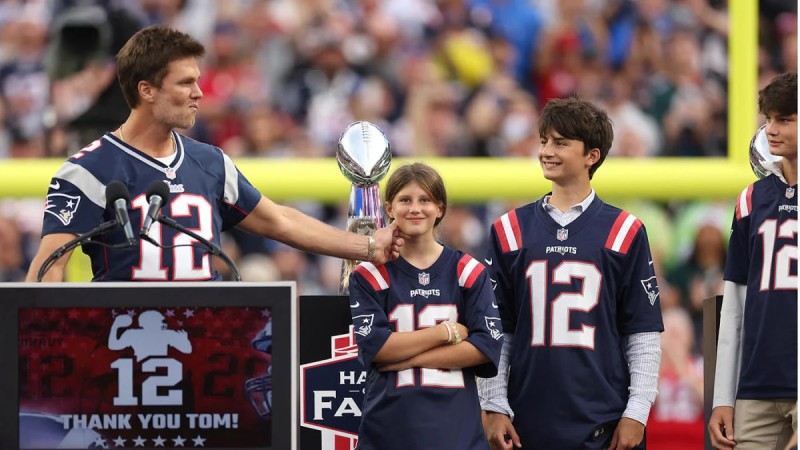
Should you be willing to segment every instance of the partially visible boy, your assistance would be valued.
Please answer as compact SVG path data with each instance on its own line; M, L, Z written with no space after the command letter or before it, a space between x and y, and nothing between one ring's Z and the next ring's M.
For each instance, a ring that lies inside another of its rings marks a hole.
M780 172L769 175L745 188L737 199L725 269L725 284L719 332L713 408L708 427L712 444L715 448L745 450L785 449L797 427L797 299L798 274L797 257L797 73L787 73L777 77L759 92L758 105L766 120L766 130L770 153L781 157Z

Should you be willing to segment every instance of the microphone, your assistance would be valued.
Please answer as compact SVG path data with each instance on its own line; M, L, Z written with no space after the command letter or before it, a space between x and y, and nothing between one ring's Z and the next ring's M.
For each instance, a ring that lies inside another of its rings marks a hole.
M156 180L148 186L147 194L147 198L149 205L140 233L140 237L150 241L148 234L152 225L157 219L158 213L164 203L168 200L170 193L169 188L165 182Z
M109 183L106 188L106 195L107 205L112 204L116 214L116 218L118 223L123 229L128 245L132 247L136 245L137 240L135 239L127 210L127 205L130 198L129 189L121 182L116 180Z

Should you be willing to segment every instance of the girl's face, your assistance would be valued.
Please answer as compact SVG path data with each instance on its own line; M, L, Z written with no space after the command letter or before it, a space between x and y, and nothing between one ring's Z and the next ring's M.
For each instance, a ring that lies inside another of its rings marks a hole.
M386 204L387 214L396 221L401 232L411 237L421 236L427 234L433 234L433 230L436 219L442 216L442 204L438 202L416 182L411 182L400 190L391 202Z

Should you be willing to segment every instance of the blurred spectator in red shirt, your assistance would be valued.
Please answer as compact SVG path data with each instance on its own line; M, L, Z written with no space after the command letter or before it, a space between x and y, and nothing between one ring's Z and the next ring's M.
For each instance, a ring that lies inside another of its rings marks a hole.
M703 387L703 361L702 356L693 352L694 342L694 333L691 320L685 310L679 307L675 307L662 312L665 330L661 336L662 357L659 374L658 393L647 426L647 442L649 450L698 450L703 448L704 430Z

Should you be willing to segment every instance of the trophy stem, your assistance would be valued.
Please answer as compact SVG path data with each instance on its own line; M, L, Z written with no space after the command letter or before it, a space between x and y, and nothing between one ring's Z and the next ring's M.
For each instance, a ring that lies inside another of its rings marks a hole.
M379 185L375 184L370 186L362 187L352 185L348 209L347 230L362 235L372 235L376 230L385 226L385 220ZM340 282L339 294L344 295L348 294L349 277L355 267L360 262L355 260L343 260Z

